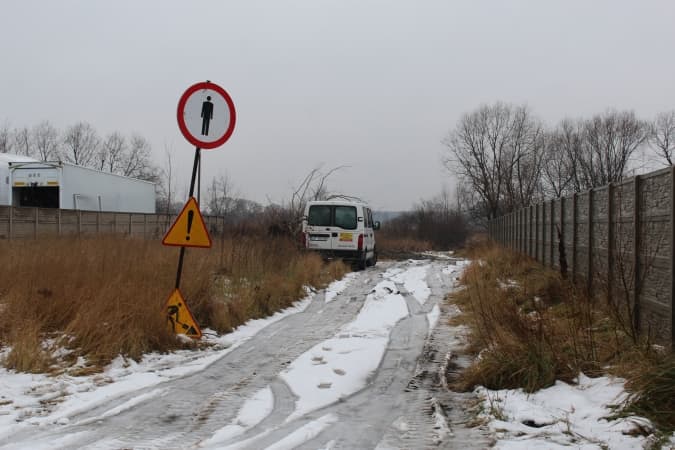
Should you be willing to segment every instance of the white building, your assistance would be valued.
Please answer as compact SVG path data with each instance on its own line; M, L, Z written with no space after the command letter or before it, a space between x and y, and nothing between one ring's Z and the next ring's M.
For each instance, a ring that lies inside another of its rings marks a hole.
M0 205L8 205L20 207L38 207L97 211L155 213L155 187L154 183L95 170L63 162L48 162L17 155L0 153Z

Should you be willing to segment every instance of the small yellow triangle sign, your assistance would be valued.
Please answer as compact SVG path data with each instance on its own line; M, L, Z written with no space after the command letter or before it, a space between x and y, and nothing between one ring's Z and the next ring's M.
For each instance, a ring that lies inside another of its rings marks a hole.
M200 339L202 335L201 331L190 311L179 289L175 289L166 302L167 320L167 324L170 330L177 334L182 334L196 339Z
M173 246L210 248L212 244L197 202L195 198L191 197L186 204L181 212L165 235L162 241L162 245Z

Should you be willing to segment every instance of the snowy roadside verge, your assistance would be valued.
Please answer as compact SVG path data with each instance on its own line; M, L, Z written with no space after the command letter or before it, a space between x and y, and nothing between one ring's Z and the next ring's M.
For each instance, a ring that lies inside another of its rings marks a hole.
M581 374L574 385L558 381L553 386L528 394L519 389L515 390L491 390L481 387L475 391L483 400L484 409L483 416L498 442L495 448L504 450L517 449L551 449L573 447L587 449L642 449L647 447L648 439L640 434L641 430L651 428L648 420L639 417L611 418L615 411L611 408L625 399L624 380L605 376L596 378L589 378Z
M16 432L18 427L71 423L71 417L128 394L150 388L161 383L189 375L202 370L240 346L266 327L291 315L303 312L310 304L317 294L307 289L308 296L288 308L263 319L251 320L227 335L219 335L205 328L203 341L211 345L199 350L182 350L166 354L153 353L145 355L140 362L121 357L116 358L100 373L86 376L27 374L0 368L0 438ZM138 401L129 401L102 414L114 415L133 407ZM327 290L336 289L330 285ZM157 395L151 392L146 395Z
M619 408L627 398L625 380L611 376L592 378L579 374L572 384L558 380L551 386L532 393L525 392L521 389L506 389L494 390L479 386L473 391L479 398L481 411L478 415L481 424L487 427L495 441L495 449L556 449L560 448L603 449L626 449L663 448L653 446L659 439L651 423L646 418L634 416L628 417L619 417ZM505 278L496 282L504 291L519 286L518 281ZM482 298L491 298L486 294Z

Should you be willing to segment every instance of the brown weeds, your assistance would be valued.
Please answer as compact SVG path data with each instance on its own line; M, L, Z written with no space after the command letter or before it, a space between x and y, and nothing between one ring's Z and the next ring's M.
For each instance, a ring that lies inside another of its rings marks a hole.
M590 299L554 271L545 269L528 257L499 247L483 244L471 250L477 259L464 273L462 281L466 288L453 297L464 307L472 332L472 349L481 353L475 364L466 371L461 381L461 386L468 389L478 384L496 389L521 387L530 392L550 385L557 379L571 381L581 370L590 375L600 372L602 367L617 353L616 339L610 338L616 330L607 326L607 314Z
M187 345L168 331L164 305L174 286L179 249L162 246L159 242L128 239L117 236L12 241L1 241L0 306L4 319L0 324L0 343L12 347L3 364L20 371L43 371L52 363L47 352L42 351L41 343L47 334L61 336L57 343L87 357L90 363L101 365L120 355L136 359L150 351L164 352ZM305 296L304 285L322 286L345 273L347 269L342 263L324 264L316 254L299 252L293 243L283 239L239 238L215 240L213 249L187 249L180 289L201 328L209 327L219 332L228 331L252 318L266 316Z

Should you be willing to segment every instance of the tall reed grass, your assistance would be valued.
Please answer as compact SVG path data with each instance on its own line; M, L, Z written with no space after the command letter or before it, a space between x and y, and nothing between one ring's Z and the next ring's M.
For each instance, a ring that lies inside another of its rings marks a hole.
M609 316L601 304L586 296L584 291L567 282L555 271L543 268L535 261L518 253L495 246L483 245L472 255L477 259L464 273L462 281L467 288L455 295L456 300L465 307L472 332L472 345L475 351L481 351L479 360L464 374L463 382L466 389L478 384L497 389L521 387L530 392L551 385L556 379L572 381L581 370L589 375L601 373L604 366L625 348L628 339L618 337L616 327L611 326Z
M129 239L117 236L100 236L88 238L26 240L0 242L0 309L4 319L0 324L0 341L11 348L4 361L5 366L22 371L37 372L46 370L54 364L48 344L72 349L71 358L85 355L91 364L101 366L120 354L135 359L150 351L169 351L189 344L177 339L168 329L164 305L175 284L178 249L162 246L160 242ZM346 272L346 267L338 262L326 267L317 255L301 253L292 243L283 239L229 238L215 241L213 249L187 249L180 290L200 326L222 332L228 331L250 319L267 315L290 304L305 295L304 286L322 286Z

